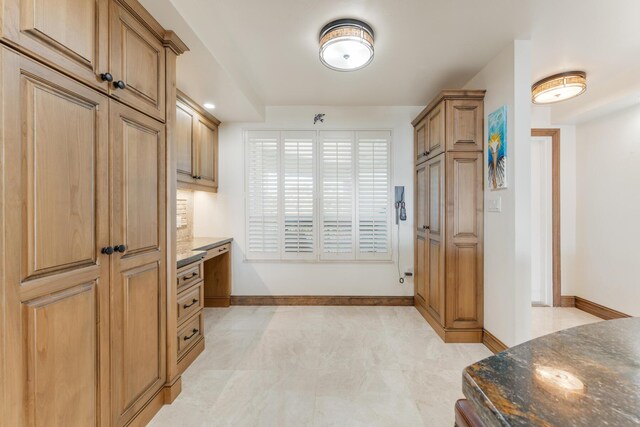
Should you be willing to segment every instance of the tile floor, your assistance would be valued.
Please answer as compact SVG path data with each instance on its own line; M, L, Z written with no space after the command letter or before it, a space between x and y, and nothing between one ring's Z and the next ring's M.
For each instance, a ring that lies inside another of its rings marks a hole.
M154 427L209 426L454 426L453 404L461 396L461 374L464 367L492 354L481 344L444 344L413 307L236 307L226 309L205 309L206 349L184 374L182 392L172 405L165 405L149 425Z
M532 307L532 337L536 338L554 332L586 324L602 321L602 319L580 310L572 307Z

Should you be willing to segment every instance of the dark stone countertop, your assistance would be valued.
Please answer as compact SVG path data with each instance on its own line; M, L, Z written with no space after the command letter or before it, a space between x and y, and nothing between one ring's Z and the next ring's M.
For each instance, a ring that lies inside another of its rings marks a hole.
M577 327L544 336L519 345L467 367L463 374L463 392L487 426L634 426L640 425L640 317L599 322Z
M178 242L176 246L177 264L177 268L180 268L200 260L205 257L207 251L216 247L223 245L232 241L232 238L222 237L198 237L191 240Z

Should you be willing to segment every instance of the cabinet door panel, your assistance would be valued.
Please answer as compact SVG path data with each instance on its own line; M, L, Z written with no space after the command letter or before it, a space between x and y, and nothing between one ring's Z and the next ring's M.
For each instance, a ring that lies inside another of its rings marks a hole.
M447 149L450 151L483 151L483 119L484 115L483 110L483 101L473 100L447 100Z
M106 90L108 85L99 78L100 73L107 72L108 48L108 0L5 0L2 23L2 37L32 52L55 66L71 73L92 85Z
M2 171L7 180L2 202L4 214L3 241L3 323L6 346L3 364L9 368L4 376L7 386L7 410L1 421L7 425L87 425L106 425L108 418L108 318L109 280L108 257L100 253L100 248L108 244L108 99L97 92L22 56L0 47L0 99L2 106L0 144L2 148Z
M415 148L415 155L416 163L424 162L427 158L427 120L426 118L416 125L414 130Z
M126 85L126 89L117 89L112 85L110 89L110 93L125 103L135 108L161 120L165 119L165 52L162 44L158 38L121 5L116 1L112 1L111 5L110 54L110 69L115 80L123 80Z
M218 134L217 127L213 126L206 122L200 120L198 124L198 166L199 164L198 173L199 177L198 184L214 188L218 186L217 180L218 144Z
M176 109L176 116L175 137L177 149L177 170L178 180L184 182L193 183L195 172L194 168L196 151L195 142L195 128L197 120L196 114L191 108L178 101Z
M427 118L427 145L428 157L431 158L438 155L444 151L445 143L445 106L444 102L442 102L430 112Z
M483 152L452 152L447 155L447 173L450 178L447 182L448 205L447 209L449 213L447 253L447 326L457 328L477 328L482 326L483 311L483 266L482 242L483 236Z
M112 254L111 314L112 394L112 424L118 426L125 425L132 417L163 385L165 377L166 343L166 302L165 243L165 150L164 125L113 100L110 105L111 124L112 174L112 212L111 239L114 244L125 244L126 252Z
M426 276L426 267L425 263L427 258L427 254L428 248L427 249L424 236L416 236L416 250L415 273L415 294L419 303L426 307L428 306L427 302L428 298L428 290L426 286L427 281Z
M428 228L427 233L428 259L426 267L427 273L428 301L428 308L432 315L444 325L443 311L444 307L445 266L444 205L444 184L445 178L444 153L429 160L427 164L428 184Z
M416 228L416 232L421 234L425 233L425 228L428 222L428 180L426 164L424 164L417 167L416 172L416 212L415 216Z

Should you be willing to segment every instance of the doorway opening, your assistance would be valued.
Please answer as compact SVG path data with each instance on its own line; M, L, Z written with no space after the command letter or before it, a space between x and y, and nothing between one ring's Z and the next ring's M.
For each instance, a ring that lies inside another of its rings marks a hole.
M537 306L550 306L557 307L561 306L560 220L560 129L532 129L531 151L532 197L532 257L531 261L532 285L532 305Z

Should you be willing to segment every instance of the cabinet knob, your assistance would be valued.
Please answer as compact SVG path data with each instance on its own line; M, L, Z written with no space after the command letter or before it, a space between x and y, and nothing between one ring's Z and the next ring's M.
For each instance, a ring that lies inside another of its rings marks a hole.
M193 175L192 178L194 179L198 179L198 176L197 175Z
M116 252L124 253L126 250L126 246L122 244L120 245L118 245L114 246L113 250Z
M99 75L102 81L112 82L113 80L113 76L109 73L103 73Z
M114 253L114 248L110 246L109 246L102 248L101 253L103 254L110 255Z
M425 230L429 230L430 227L426 225L424 225L421 227Z
M113 84L116 89L125 89L126 87L126 85L124 81L120 80L116 81Z

